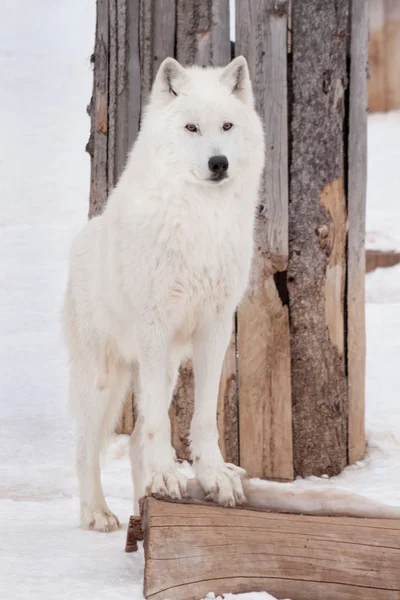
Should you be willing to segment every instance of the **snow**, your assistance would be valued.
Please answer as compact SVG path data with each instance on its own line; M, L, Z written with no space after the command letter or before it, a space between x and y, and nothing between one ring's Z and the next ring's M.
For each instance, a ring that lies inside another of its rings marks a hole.
M366 248L376 250L400 250L400 146L399 142L400 120L400 111L389 113L369 115L368 132L368 184L367 191Z
M66 278L66 261L71 240L87 217L89 159L84 150L90 124L84 110L91 94L90 56L93 46L94 2L87 0L19 0L3 0L0 27L0 71L2 75L0 110L2 141L0 152L0 479L0 597L6 600L65 599L93 600L142 599L143 553L124 554L127 521L132 509L132 489L124 435L115 440L105 461L104 486L110 505L123 522L124 529L111 535L79 530L77 492L73 464L71 427L66 410L66 357L60 333L59 315ZM335 479L322 478L296 482L301 486L338 485L393 504L400 504L400 405L397 392L400 386L400 267L373 272L367 279L367 328L368 332L367 399L368 456ZM400 249L400 203L396 201L399 179L399 161L400 113L369 117L368 242ZM272 598L266 594L243 594L240 600L266 600Z

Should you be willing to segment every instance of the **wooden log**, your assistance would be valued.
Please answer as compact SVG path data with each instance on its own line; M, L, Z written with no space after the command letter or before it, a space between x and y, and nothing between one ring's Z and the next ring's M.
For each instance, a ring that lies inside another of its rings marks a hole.
M400 521L396 520L331 517L316 517L273 513L246 509L228 509L210 505L183 504L166 502L153 498L146 498L142 504L142 517L145 557L144 596L153 600L199 600L212 590L216 594L267 591L279 598L293 598L299 600L400 600Z
M390 251L370 250L366 250L366 272L368 273L373 271L378 268L386 268L394 266L400 263L400 252Z
M315 0L304 0L292 4L292 93L290 129L291 148L289 221L289 257L288 276L291 334L292 396L293 449L295 473L303 476L339 473L348 463L348 443L347 434L348 402L344 339L345 331L346 228L345 173L345 90L347 83L348 0L341 0L328 4Z
M247 57L255 95L256 107L265 124L266 164L256 222L254 254L249 291L238 312L239 400L240 424L240 464L253 476L268 477L284 480L293 478L289 313L286 280L288 257L288 146L287 123L288 118L287 99L287 21L288 1L256 0L247 3L240 0L236 4L236 32L235 53Z
M352 2L351 7L351 26L349 100L348 163L348 181L347 200L348 222L347 253L347 318L347 358L348 394L348 460L351 465L365 456L365 368L366 346L365 321L365 229L367 166L367 73L368 51L368 4L364 2Z

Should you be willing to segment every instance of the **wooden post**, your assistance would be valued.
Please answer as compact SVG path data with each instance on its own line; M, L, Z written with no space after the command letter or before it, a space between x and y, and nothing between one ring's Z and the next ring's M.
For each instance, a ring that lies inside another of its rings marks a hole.
M256 221L256 240L249 292L240 307L222 373L218 403L218 421L221 448L227 461L241 463L251 475L286 480L296 475L335 474L364 455L364 234L365 220L367 5L361 0L338 0L332 5L313 0L291 3L287 0L236 1L236 53L247 56L253 83L257 108L265 123L266 164ZM147 99L159 64L166 56L175 55L183 64L224 65L232 58L229 36L229 0L170 0L98 0L93 98L90 105L91 133L88 148L92 158L90 216L99 214L124 165L126 155L137 134L142 108ZM192 368L189 363L182 366L171 409L172 438L179 457L189 458L187 437L194 404ZM129 400L120 429L129 434L133 424L132 404ZM288 14L291 20L290 48L288 44Z
M347 280L347 296L344 300L347 304L347 355L348 391L348 462L351 464L363 458L365 453L365 360L366 352L365 329L365 227L367 151L367 79L368 41L368 8L367 3L353 0L351 18L350 71L349 94L348 165L348 196L347 205L348 209Z
M236 55L243 54L248 60L256 101L256 107L265 124L266 164L256 222L255 248L249 293L239 309L238 318L240 443L240 464L254 476L287 479L293 478L290 352L289 312L286 285L286 275L288 264L288 182L287 23L288 1L256 0L245 2L236 2Z
M304 0L300 3L257 1L246 3L236 2L236 54L244 54L248 60L255 90L257 108L264 120L266 141L266 169L257 219L255 253L249 294L239 309L238 338L239 364L240 462L253 475L284 479L294 475L333 475L365 454L364 418L365 341L364 306L364 235L365 223L367 7L364 2L341 0L322 9L319 0ZM286 31L288 12L291 19L290 51L287 59L288 37Z
M346 218L346 132L345 128L347 73L346 60L347 52L348 0L340 0L321 11L316 10L317 0L305 0L300 4L293 2L292 21L293 64L292 69L292 114L290 126L291 146L289 221L290 241L288 277L291 329L293 447L295 473L304 475L338 474L348 463L347 425L348 411L345 346Z

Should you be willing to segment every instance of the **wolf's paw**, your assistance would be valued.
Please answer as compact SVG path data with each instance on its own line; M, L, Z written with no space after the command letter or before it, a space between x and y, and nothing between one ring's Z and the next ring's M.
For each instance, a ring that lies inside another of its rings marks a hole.
M185 475L179 471L179 465L175 461L170 465L159 469L153 468L146 487L146 492L148 495L155 494L169 497L173 499L180 499L186 496L187 479Z
M82 517L81 524L82 528L92 530L103 532L109 532L117 530L121 527L120 523L117 517L107 508L106 509L102 508L94 509L86 508Z
M228 463L221 463L213 464L202 462L200 458L196 466L196 473L206 495L206 499L227 507L232 507L238 504L244 503L246 499L244 494L241 480L246 474L245 470L235 465Z

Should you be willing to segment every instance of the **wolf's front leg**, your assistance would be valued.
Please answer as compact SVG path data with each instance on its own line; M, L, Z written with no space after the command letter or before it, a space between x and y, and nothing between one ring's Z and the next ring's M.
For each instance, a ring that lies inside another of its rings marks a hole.
M195 410L191 427L191 452L197 476L208 498L226 506L232 506L245 500L242 487L241 478L246 472L241 468L224 462L218 443L217 416L217 403L220 379L224 357L232 331L232 312L211 316L205 315L198 327L196 333L194 345L195 395Z
M132 438L131 451L132 471L135 493L136 505L142 495L154 493L175 498L180 498L186 492L186 478L180 471L175 452L171 444L171 430L168 412L171 390L167 348L164 337L160 332L149 329L141 344L141 349L139 365L139 387L138 418Z

